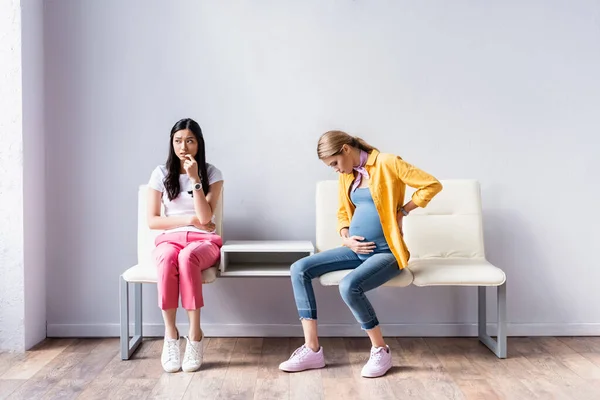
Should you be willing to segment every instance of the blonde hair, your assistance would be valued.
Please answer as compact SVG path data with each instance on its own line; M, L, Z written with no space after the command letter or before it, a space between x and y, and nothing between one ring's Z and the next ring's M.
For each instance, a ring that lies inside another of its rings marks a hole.
M377 148L370 145L365 141L358 137L352 136L342 131L333 130L325 133L319 139L317 147L317 152L319 159L322 159L340 154L342 150L343 145L348 145L365 151L369 153Z

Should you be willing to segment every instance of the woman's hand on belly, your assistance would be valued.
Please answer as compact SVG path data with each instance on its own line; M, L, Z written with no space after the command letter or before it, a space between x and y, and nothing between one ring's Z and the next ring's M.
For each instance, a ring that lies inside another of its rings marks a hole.
M363 242L364 237L356 236L350 236L352 237L343 238L343 245L349 248L353 251L358 254L369 254L373 252L376 246L374 242Z

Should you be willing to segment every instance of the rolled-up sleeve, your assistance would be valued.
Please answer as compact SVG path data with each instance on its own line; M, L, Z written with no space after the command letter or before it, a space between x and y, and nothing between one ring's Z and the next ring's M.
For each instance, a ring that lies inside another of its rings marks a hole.
M417 189L412 197L412 201L418 206L423 208L427 206L434 196L442 190L442 185L436 178L406 162L399 157L396 157L396 170L399 177L406 185Z

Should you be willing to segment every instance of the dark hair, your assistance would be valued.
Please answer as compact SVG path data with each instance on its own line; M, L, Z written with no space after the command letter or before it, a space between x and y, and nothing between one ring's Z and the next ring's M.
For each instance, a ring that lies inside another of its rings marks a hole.
M166 164L167 174L164 180L164 184L169 200L172 200L179 196L181 190L179 180L181 168L181 162L174 149L173 144L173 137L176 132L187 129L191 131L195 137L198 143L198 149L195 157L198 167L203 189L205 196L209 191L209 185L206 165L205 144L201 128L197 122L190 118L186 118L178 121L173 127L170 134L169 153Z

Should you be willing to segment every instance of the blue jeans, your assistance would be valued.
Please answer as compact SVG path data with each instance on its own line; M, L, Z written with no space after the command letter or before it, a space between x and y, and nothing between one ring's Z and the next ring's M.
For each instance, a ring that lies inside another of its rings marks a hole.
M367 259L363 261L350 249L346 247L339 247L309 256L299 260L293 264L290 271L294 295L300 319L317 319L316 302L311 280L331 271L350 269L354 270L343 278L339 285L339 290L342 297L364 330L374 329L379 323L371 304L365 295L366 292L380 286L401 273L396 260L392 253L379 253L373 254Z

